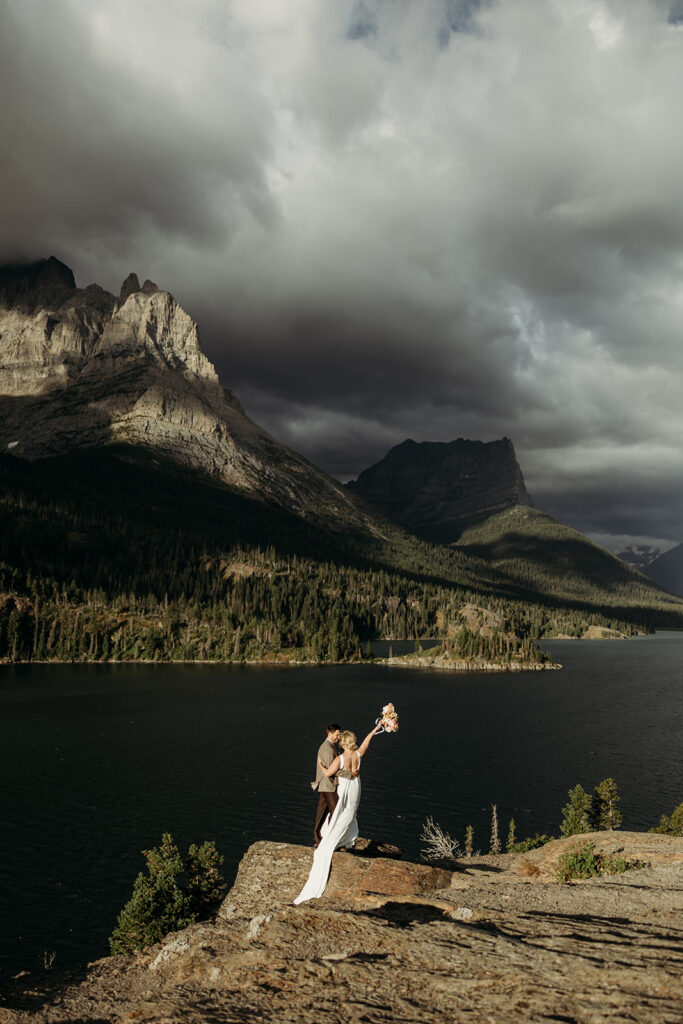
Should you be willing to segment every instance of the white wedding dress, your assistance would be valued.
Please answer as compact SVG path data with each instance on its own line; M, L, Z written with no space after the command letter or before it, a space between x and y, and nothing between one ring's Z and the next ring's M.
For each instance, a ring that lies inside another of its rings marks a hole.
M360 777L348 778L341 776L338 780L338 802L332 815L321 828L321 842L314 854L313 863L308 879L301 892L293 902L297 904L321 897L326 887L330 871L332 856L335 850L342 846L349 848L353 847L359 835L356 815L361 793ZM340 771L344 770L344 757L342 753ZM360 772L360 754L358 769Z

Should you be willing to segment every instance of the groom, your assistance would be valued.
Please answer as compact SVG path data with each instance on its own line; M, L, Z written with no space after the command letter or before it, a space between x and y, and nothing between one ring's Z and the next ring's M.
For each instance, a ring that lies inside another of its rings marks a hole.
M327 817L332 815L338 801L337 787L338 783L336 777L328 778L324 775L316 758L316 779L311 785L314 790L318 792L319 796L314 828L314 844L317 848L321 841L321 828ZM339 752L337 747L341 734L341 728L336 722L327 726L327 737L320 747L318 753L320 760L325 767L329 767Z

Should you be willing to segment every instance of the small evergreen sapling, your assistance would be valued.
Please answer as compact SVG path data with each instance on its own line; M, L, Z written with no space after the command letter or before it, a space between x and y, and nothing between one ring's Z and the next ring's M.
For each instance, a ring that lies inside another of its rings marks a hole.
M604 780L595 787L592 799L591 814L591 825L594 830L613 830L619 827L622 821L622 815L618 807L620 800L614 779L610 777Z
M507 841L506 844L506 849L507 853L512 852L516 842L516 824L514 818L510 819Z
M499 855L501 852L501 847L498 832L497 804L492 804L491 832L490 843L490 854L495 855Z
M683 836L683 803L680 803L674 810L670 816L662 815L660 821L659 825L654 827L649 830L650 832L677 836Z
M591 831L591 815L592 801L590 796L581 786L578 785L569 791L569 802L562 810L563 818L560 828L562 836L569 836Z

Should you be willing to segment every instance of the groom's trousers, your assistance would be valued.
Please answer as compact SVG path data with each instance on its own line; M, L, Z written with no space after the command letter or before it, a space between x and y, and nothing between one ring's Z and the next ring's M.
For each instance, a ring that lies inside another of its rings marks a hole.
M317 846L321 841L321 828L327 816L333 813L338 801L338 795L336 790L329 792L319 792L319 796L314 829L314 841Z

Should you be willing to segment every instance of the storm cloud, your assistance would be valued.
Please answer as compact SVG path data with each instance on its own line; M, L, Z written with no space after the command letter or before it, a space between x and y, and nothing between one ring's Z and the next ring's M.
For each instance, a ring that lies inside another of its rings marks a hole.
M683 68L683 4L651 0L325 0L165 0L6 0L0 2L1 168L2 260L57 256L73 267L80 285L95 280L114 291L131 269L171 290L199 323L206 350L254 420L343 480L355 475L400 440L512 437L535 505L617 548L631 537L666 546L683 539L683 345L683 137L680 126Z

